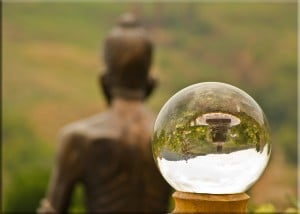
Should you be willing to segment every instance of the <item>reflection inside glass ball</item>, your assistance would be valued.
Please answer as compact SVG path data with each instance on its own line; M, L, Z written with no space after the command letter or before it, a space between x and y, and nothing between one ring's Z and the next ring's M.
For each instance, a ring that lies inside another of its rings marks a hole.
M270 136L267 121L262 110L256 102L247 94L243 91L235 87L228 84L213 82L206 82L193 85L181 90L168 100L161 110L155 123L152 143L152 147L155 160L161 172L164 177L172 187L179 191L200 193L223 194L230 194L244 192L259 178L267 164L270 155L271 147Z
M195 121L191 121L190 126L208 125L210 128L209 130L211 135L212 143L216 144L217 149L218 153L222 151L222 146L225 142L227 138L227 133L229 128L240 123L240 120L236 117L232 115L218 112L219 113L208 113L201 116L197 118L196 119Z

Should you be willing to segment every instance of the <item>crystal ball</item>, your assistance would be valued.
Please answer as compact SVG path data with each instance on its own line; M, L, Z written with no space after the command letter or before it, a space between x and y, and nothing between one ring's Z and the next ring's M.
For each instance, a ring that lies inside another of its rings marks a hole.
M159 113L155 122L152 140L152 150L155 161L161 173L165 179L172 187L178 191L197 193L222 194L232 194L245 192L248 189L256 182L263 172L268 162L271 151L271 142L269 128L267 120L262 110L255 100L246 93L238 88L228 84L216 82L205 82L192 85L183 89L178 92L167 101Z

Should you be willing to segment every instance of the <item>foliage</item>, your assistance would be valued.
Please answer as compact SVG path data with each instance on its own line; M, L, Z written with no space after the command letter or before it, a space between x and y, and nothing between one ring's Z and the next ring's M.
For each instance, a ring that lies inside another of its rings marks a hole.
M11 176L13 178L10 183L10 187L6 193L6 198L5 210L8 212L34 212L38 208L40 201L44 196L46 191L47 181L49 177L49 170L44 168L43 169L30 166L25 167L27 168L23 168Z
M72 199L72 205L70 209L70 212L73 213L86 213L86 210L84 206L84 190L82 185L77 185L77 187L75 189Z
M41 147L40 140L33 134L31 130L22 118L7 117L7 114L4 120L6 125L3 131L3 148L6 152L3 154L4 162L4 175L6 176L4 182L4 192L5 196L4 201L4 206L5 210L13 212L32 212L36 210L42 197L45 195L46 188L49 177L49 171L51 155L47 150L48 146ZM13 135L13 133L19 133L19 135ZM16 119L19 123L14 123ZM14 141L14 145L10 143Z
M154 132L153 143L153 151L156 156L161 158L166 151L170 152L163 157L167 159L170 154L178 156L178 159L187 159L199 155L203 155L217 152L216 147L212 142L211 129L209 126L201 125L196 125L190 126L191 122L201 115L200 110L195 112L188 110L183 110L179 109L173 111L168 109L167 116L159 120L157 125L159 128ZM240 124L229 128L227 135L227 141L224 143L222 152L227 153L239 150L242 148L254 148L261 153L266 143L268 146L268 152L271 150L271 143L268 127L261 125L253 118L247 115L247 113L240 111L242 112L236 112L234 116L240 119ZM201 109L199 103L196 103L197 108ZM192 104L184 102L189 106ZM175 115L183 115L179 117ZM161 123L165 125L160 125Z
M276 213L276 208L270 203L266 203L268 204L263 204L258 207L254 210L254 213Z

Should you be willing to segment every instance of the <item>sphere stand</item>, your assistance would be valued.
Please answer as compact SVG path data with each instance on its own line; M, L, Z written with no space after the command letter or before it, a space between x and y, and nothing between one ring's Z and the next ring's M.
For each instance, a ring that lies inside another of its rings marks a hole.
M176 191L173 195L175 202L175 208L172 213L247 213L247 204L250 197L246 193L230 194L205 194L191 193Z

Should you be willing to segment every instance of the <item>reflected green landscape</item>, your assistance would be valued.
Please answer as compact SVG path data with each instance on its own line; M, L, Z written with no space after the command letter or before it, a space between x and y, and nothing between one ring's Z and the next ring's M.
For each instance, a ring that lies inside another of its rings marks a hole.
M227 84L211 82L192 85L180 91L170 98L163 107L157 118L154 128L153 141L152 141L154 157L177 160L193 158L200 155L204 155L222 153L230 153L251 148L255 148L257 152L261 152L266 144L268 144L268 154L270 153L271 147L271 140L268 123L263 112L257 103L248 95L244 92ZM206 123L209 119L203 117L214 117L217 119L215 125ZM223 117L228 118L228 125L219 119ZM234 122L233 120L237 120L231 127L229 124Z
M162 156L158 153L165 153L165 150L171 151L177 154L183 154L183 157L193 157L199 155L204 155L213 153L217 153L216 146L212 142L209 127L205 126L195 126L185 125L187 126L178 127L172 132L167 134L165 130L161 130L159 133L155 131L153 142L153 151L155 155ZM268 132L264 129L259 126L256 121L242 114L241 116L237 115L240 119L241 117L243 122L237 126L231 128L227 134L227 140L223 146L222 153L228 153L239 150L252 148L255 147L258 152L261 152L266 142L270 145L270 136ZM185 147L181 147L181 144L185 145ZM269 150L271 149L271 146L268 146ZM164 158L168 159L167 156Z

